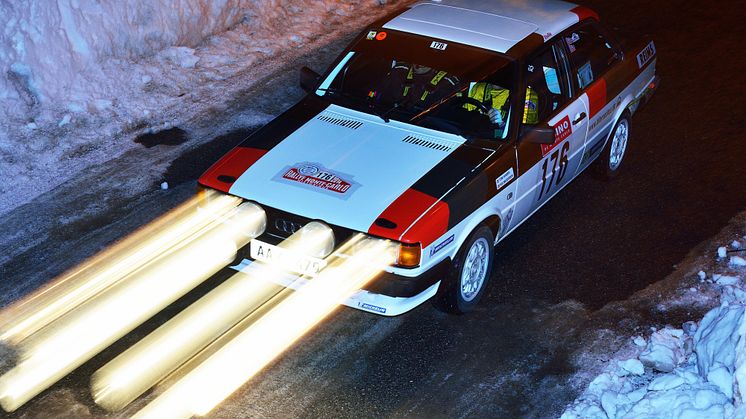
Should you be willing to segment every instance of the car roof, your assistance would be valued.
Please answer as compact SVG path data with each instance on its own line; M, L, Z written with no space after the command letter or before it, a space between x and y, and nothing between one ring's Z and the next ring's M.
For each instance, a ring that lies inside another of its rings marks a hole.
M396 30L479 47L490 50L505 53L532 34L540 35L542 40L546 40L584 18L592 16L597 18L596 13L575 4L557 0L538 0L530 1L504 0L431 0L416 4L391 20L382 27L387 29Z

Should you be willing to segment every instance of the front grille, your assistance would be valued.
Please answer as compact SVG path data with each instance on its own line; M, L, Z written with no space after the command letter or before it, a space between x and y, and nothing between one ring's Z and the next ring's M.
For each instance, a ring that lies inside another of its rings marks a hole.
M278 217L274 219L273 225L276 231L285 233L289 236L298 231L303 227L303 224L296 222L283 218Z
M267 217L267 227L264 236L268 235L275 238L267 241L275 245L280 241L289 237L295 232L299 230L305 225L314 220L272 208L264 207ZM328 224L332 229L334 233L337 247L351 237L353 232L345 228Z

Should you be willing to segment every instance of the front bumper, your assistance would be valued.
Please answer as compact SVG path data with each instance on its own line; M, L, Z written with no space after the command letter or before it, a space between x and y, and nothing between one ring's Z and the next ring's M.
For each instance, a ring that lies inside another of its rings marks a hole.
M451 258L447 258L418 276L406 276L407 268L392 268L395 272L384 272L364 289L359 290L343 303L350 307L385 316L396 316L411 310L435 295L440 282L447 274L451 266ZM278 245L295 231L312 220L262 205L267 214L267 230L256 239L272 245ZM309 280L289 272L281 278L273 279L273 283L293 289L298 289ZM240 271L253 269L251 265L253 261L249 254L249 245L241 249L232 269ZM327 224L333 230L336 243L343 243L353 236L354 231L341 227Z
M435 267L424 274L417 277L407 277L387 272L372 281L368 288L359 290L342 303L349 307L384 316L398 316L415 308L434 296L437 292L441 280L450 267L451 259L446 259ZM282 286L297 290L306 284L309 279L290 273L288 273L280 277L273 277L272 282ZM254 262L249 259L243 259L239 264L230 267L237 271L250 271Z

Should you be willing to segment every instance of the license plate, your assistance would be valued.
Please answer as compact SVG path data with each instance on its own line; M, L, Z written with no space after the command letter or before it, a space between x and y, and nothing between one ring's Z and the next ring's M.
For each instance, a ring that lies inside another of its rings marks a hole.
M257 240L250 241L250 255L252 259L273 265L292 272L313 277L317 275L327 265L326 261L322 259L304 255L300 255L290 252L285 249Z

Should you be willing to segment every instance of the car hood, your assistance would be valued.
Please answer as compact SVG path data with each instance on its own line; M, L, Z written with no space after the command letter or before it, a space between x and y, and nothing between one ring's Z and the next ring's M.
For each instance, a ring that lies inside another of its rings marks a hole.
M266 153L238 178L230 189L229 193L275 208L309 218L323 220L329 223L359 231L366 231L387 207L409 188L460 147L467 147L465 138L392 120L387 123L375 116L334 105L330 105ZM484 154L485 160L492 151L475 148L475 152Z

